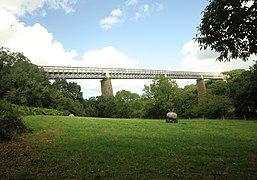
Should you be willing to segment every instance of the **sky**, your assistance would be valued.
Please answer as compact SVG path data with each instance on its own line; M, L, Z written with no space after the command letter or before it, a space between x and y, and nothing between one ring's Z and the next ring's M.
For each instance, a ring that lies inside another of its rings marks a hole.
M212 72L221 72L234 69L247 69L253 64L252 60L245 62L239 60L235 60L225 63L216 61L218 54L209 49L200 51L198 44L193 39L197 32L197 27L199 26L204 8L208 5L209 0L119 0L0 0L0 46L6 47L15 52L21 52L30 59L32 63L38 65L61 66L97 67L120 68L138 68L147 69L197 71ZM152 80L112 80L114 93L123 89L136 93L141 94L144 86L150 84ZM84 98L101 95L100 80L87 80L71 80L81 85ZM177 80L178 84L182 87L187 84L195 83L195 80Z

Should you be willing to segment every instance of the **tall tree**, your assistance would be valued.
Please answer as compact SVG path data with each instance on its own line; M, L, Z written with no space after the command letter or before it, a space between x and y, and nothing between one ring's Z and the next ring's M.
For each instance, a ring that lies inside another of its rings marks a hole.
M62 109L67 110L71 113L82 116L86 113L84 113L83 104L83 99L82 95L81 88L77 83L73 82L67 82L66 79L57 79L53 82L51 92L51 107L58 109Z
M249 89L249 94L252 101L251 102L251 106L254 113L255 111L255 116L257 116L257 61L250 69L251 75L250 77L251 85Z
M115 116L118 117L132 118L133 117L141 117L142 113L142 103L141 99L139 95L135 93L131 93L130 91L123 90L117 92L114 98L115 104Z
M58 78L53 82L52 87L55 89L59 91L67 98L68 98L82 102L83 100L83 93L81 91L81 86L74 82L67 82L66 79L60 79Z
M227 96L221 95L215 95L207 94L203 99L203 103L198 106L195 106L193 113L195 113L196 116L203 116L207 118L222 118L224 119L226 115L228 115L233 109L233 107L231 101Z
M34 106L39 107L44 107L48 106L49 101L49 81L45 76L44 72L35 65L30 62L28 58L21 53L12 53L7 49L1 48L0 53L0 85L1 83L0 90L0 98L4 98L12 103L20 105Z
M249 71L239 71L237 75L234 75L234 78L231 78L229 82L230 94L229 94L231 98L232 99L236 110L238 114L245 115L247 115L251 117L257 117L257 66L257 61L250 69Z
M209 5L205 8L201 22L198 28L198 33L195 39L200 45L200 47L205 49L208 47L220 53L218 60L221 61L229 61L233 59L239 58L245 61L249 58L251 54L257 54L257 13L257 0L211 0Z
M227 96L228 94L228 87L226 82L222 80L207 80L206 83L206 87L208 94L217 95L223 95Z
M177 102L175 107L175 111L180 117L189 118L193 117L192 110L193 112L194 107L198 105L198 102L197 89L196 85L192 84L190 85L188 85L178 91L179 92L176 96Z
M229 72L228 71L228 75L233 74L232 77L234 77L229 79L228 84L229 96L232 101L235 108L236 113L239 115L251 116L254 110L254 107L252 106L257 99L253 98L257 96L255 95L251 96L250 91L251 87L256 87L251 79L252 75L252 71L240 70L234 71L236 70Z
M178 88L178 87L177 83L173 80L164 76L160 76L156 78L155 78L150 85L151 86L145 86L144 91L143 97L146 101L145 110L146 108L146 115L151 117L158 118L165 117L166 113L170 111L174 110L175 107L177 102Z

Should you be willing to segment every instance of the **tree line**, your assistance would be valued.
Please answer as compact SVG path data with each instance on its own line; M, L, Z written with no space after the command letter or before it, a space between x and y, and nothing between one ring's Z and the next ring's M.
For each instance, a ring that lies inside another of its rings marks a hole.
M193 84L180 88L174 80L161 76L154 78L149 86L145 85L143 90L143 94L141 95L125 90L118 91L114 97L104 97L100 96L84 99L81 91L81 87L75 82L68 82L64 79L56 79L51 83L46 76L43 70L30 62L28 58L21 53L17 52L11 52L5 48L1 48L0 53L0 99L20 106L24 106L56 109L63 110L78 116L104 117L121 118L155 118L153 119L165 118L166 113L170 111L176 112L180 118L241 118L257 118L257 62L248 70L234 70L225 73L230 77L227 82L220 80L205 80L207 92L200 104L198 103L197 90L196 85Z

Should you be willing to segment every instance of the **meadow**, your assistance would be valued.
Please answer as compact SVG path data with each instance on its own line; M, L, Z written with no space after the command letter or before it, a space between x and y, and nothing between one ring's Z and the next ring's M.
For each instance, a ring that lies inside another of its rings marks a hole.
M223 120L181 120L177 123L167 123L163 120L119 119L86 118L78 117L50 116L26 116L23 121L34 131L31 133L25 134L11 142L0 143L0 177L3 179L257 179L257 121Z

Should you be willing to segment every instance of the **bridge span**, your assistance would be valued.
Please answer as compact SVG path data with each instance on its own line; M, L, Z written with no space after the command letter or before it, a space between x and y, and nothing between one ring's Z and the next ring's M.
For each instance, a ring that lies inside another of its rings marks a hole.
M113 92L112 88L111 79L153 79L158 76L163 75L166 77L173 79L197 79L198 95L200 96L205 94L205 88L204 79L213 79L222 80L226 78L222 73L206 72L181 71L162 70L142 69L136 69L114 68L110 68L88 67L81 67L59 66L38 66L43 69L49 79L63 78L66 79L101 79L101 86L102 96L113 96Z
M109 68L87 67L78 67L58 66L38 66L43 69L49 79L63 78L68 79L107 79L105 78L114 79L154 79L156 76L163 75L169 78L176 79L224 79L223 75L222 73L204 72L182 71L159 70L145 69L136 69L114 68Z

